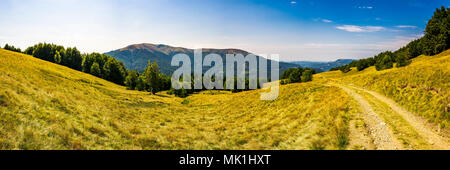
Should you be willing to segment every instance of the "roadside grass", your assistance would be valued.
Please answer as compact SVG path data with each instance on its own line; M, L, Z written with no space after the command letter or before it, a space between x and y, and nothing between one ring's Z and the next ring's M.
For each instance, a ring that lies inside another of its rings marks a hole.
M354 90L368 101L372 108L383 120L392 130L394 137L398 139L401 143L403 149L414 150L427 150L432 149L431 145L421 136L419 134L402 116L396 113L385 103L378 100L370 94L362 91L358 89L352 88Z
M318 74L315 78L324 80L329 79L344 82L344 84L352 84L378 92L386 96L391 98L409 111L419 115L429 121L435 124L445 133L449 133L450 119L450 66L450 49L440 54L433 56L420 56L414 59L412 63L408 66L399 68L395 68L381 71L376 71L374 67L370 67L362 71L357 72L355 67L349 73L342 73L339 71L335 71Z

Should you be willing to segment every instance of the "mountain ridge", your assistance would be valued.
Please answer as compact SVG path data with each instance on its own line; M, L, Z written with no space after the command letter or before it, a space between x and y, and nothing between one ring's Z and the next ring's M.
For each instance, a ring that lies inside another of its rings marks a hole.
M126 68L132 70L137 70L141 72L147 67L149 59L152 62L157 62L159 66L162 73L169 75L178 68L171 66L171 60L173 56L179 53L183 53L188 55L193 62L194 50L195 49L191 49L182 47L175 47L163 44L140 43L142 44L133 44L126 47L115 50L105 53L110 56L115 58L120 61L123 62ZM211 53L215 53L220 55L225 61L225 54L242 54L245 56L251 53L244 50L232 48L225 49L203 48L202 51L204 56ZM295 64L279 61L280 69L280 73L290 68L300 67ZM268 60L268 67L270 66L270 62ZM209 68L208 67L204 67L204 70Z
M299 65L303 67L317 68L324 71L324 72L328 71L332 68L348 64L356 60L352 59L338 59L334 61L296 61L289 62L291 63Z

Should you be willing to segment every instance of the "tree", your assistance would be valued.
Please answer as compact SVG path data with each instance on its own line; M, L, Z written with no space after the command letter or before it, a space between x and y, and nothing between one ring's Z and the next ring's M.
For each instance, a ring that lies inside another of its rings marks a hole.
M94 64L94 59L92 55L93 54L85 54L84 58L83 56L82 65L82 71L86 73L90 73L91 72L90 70L92 66L93 62Z
M138 82L137 83L139 76L139 75L138 71L132 70L134 71L128 71L128 74L126 78L125 77L125 81L124 83L126 86L128 90L135 90Z
M101 72L99 64L96 62L94 62L91 67L90 70L90 74L94 75L95 76L99 77L101 76Z
M344 73L348 73L347 72L351 71L351 67L348 65L344 65L346 66L342 66L339 70Z
M301 75L302 77L303 68L299 67L297 68L295 68L291 73L289 76L288 81L289 79L289 83L294 83L301 82Z
M27 47L29 48L25 49L24 53L29 55L33 55L34 47L35 46L30 46L32 47Z
M305 69L303 73L302 74L301 78L301 82L307 82L312 81L313 75L313 70L309 69Z
M408 49L407 51L406 49L406 51L399 53L398 54L395 60L396 60L396 67L403 67L409 65L411 61L409 60L409 56L411 56Z
M394 59L392 52L388 51L381 53L375 58L379 58L378 59L375 65L376 66L376 70L380 70L389 69L393 67Z
M56 51L54 57L54 59L55 63L60 64L61 62L61 58L62 60L61 55L59 51Z
M104 64L103 69L103 77L107 80L108 80L117 84L123 85L126 75L126 70L123 64L115 59L116 58L108 57L107 62Z
M143 91L147 90L147 86L144 81L144 76L142 75L140 76L139 76L137 80L135 89L139 91Z
M69 67L77 70L82 71L82 68L83 58L81 54L77 49L76 47L72 48L67 48L65 53L66 53L65 57L62 58L64 58L62 62L63 62L63 65L65 65Z
M152 64L150 60L148 66L146 69L143 74L144 82L147 86L148 88L147 90L153 94L154 94L162 90L162 82L159 69L157 64L156 61L153 63Z
M432 18L428 22L426 28L424 37L421 39L421 43L423 50L423 54L428 55L432 55L437 54L449 48L450 48L450 41L449 37L450 33L450 14L449 9L443 6L439 9L436 9Z
M11 45L5 44L4 49L7 50L13 51L16 52L21 52L21 49L19 48L17 48Z

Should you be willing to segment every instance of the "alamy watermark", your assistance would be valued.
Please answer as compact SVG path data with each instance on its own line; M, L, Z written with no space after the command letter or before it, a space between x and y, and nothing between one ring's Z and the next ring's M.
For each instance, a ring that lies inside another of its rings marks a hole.
M202 49L194 50L193 64L189 55L181 53L173 56L171 64L173 66L179 67L172 75L171 80L173 88L178 90L183 88L186 89L192 89L192 82L194 89L226 89L230 90L237 89L246 89L246 79L248 76L248 89L258 89L258 84L264 89L269 90L269 92L262 92L260 98L262 100L274 100L278 97L279 91L279 54L265 55L259 55L249 54L245 56L242 54L226 54L225 59L225 73L224 70L223 58L219 54L209 53L204 58ZM203 70L203 66L210 67L210 69L205 72ZM270 80L268 76L268 67L270 67ZM270 66L268 66L268 59L270 62ZM215 65L212 67L212 62ZM223 82L225 78L225 83Z

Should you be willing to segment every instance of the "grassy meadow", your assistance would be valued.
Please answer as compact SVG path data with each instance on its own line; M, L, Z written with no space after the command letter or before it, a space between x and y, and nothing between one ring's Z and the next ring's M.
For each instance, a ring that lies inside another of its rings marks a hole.
M333 86L328 82L338 82L357 86L376 91L389 97L413 113L418 115L445 130L450 126L449 105L449 70L450 50L435 56L421 56L413 60L412 64L406 67L377 71L372 67L360 72L355 70L345 73L334 71L315 75L313 82L282 85L280 89L280 95L275 101L261 101L259 93L264 90L257 90L235 93L216 91L204 91L182 99L162 92L155 95L145 92L127 90L123 87L93 76L23 54L0 49L0 149L185 149L372 149L365 124L359 116L360 108L355 100L339 87ZM432 147L401 117L392 113L388 106L373 99L371 95L358 91L374 107L374 111L382 117L392 129L398 140L404 144L404 149L428 149Z
M196 94L184 99L168 95L164 92L153 95L144 92L130 91L123 87L84 73L23 54L0 49L0 149L346 149L350 148L349 121L356 118L357 107L354 101L340 89L336 87L324 86L323 80L306 83L281 86L279 99L272 101L259 101L259 90L231 94L227 92L209 91Z

